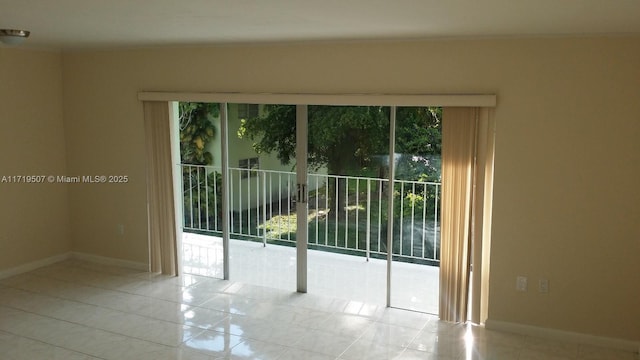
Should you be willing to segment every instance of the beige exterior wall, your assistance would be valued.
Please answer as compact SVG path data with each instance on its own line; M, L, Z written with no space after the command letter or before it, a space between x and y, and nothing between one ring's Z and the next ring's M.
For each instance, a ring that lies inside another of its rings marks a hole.
M238 137L238 131L241 124L241 120L238 116L238 108L237 104L229 104L228 110L229 128L229 135L228 139L229 149L229 166L232 168L239 168L239 160L258 157L261 170L291 171L291 166L283 165L272 154L264 154L258 155L252 148L253 141L249 139L242 139ZM231 201L231 206L234 211L240 211L254 208L262 203L262 197L255 197L259 190L261 195L263 185L262 180L255 177L241 178L240 173L236 170L231 170L233 191ZM271 182L271 187L267 182L267 194L277 194L278 189L278 185ZM262 111L262 105L259 110Z
M138 91L296 92L305 93L494 93L499 97L494 113L497 127L489 319L632 340L640 340L640 287L640 227L636 224L640 218L640 140L640 37L614 38L561 38L342 43L168 48L64 53L63 57L64 113L68 173L73 174L126 174L132 179L127 185L69 185L71 230L74 250L139 262L147 262L146 195L142 104L135 98ZM49 206L36 202L25 204L19 195L3 194L2 221L13 230L2 229L2 263L9 266L32 257L23 254L32 244L5 254L4 247L19 238L38 245L42 235L63 238L66 232L63 190L56 188L40 195L55 198ZM60 171L64 167L63 146L55 89L42 93L37 107L25 115L14 111L10 114L42 125L54 134L35 147L48 150L44 158L38 150L24 155L30 162L3 157L3 170L24 171L23 166ZM32 72L22 73L25 90L44 91L40 86L59 88L59 79L55 74L56 56L15 53L17 63L44 62L49 70L34 79ZM2 132L4 149L19 141L25 122L18 122ZM53 216L46 227L26 220L35 205L45 206L38 214ZM534 290L539 276L550 279L550 293L541 295ZM529 292L515 292L516 275L529 276ZM65 249L66 243L61 239L50 253ZM118 223L126 224L124 237L116 233ZM15 76L3 69L3 91L5 78Z
M262 178L257 185L255 177L245 178L240 178L238 169L240 159L245 159L259 157L260 170L292 171L292 165L282 165L274 154L256 154L252 147L253 141L248 139L242 139L238 137L238 131L242 122L238 116L238 109L237 104L228 104L228 151L229 166L235 169L230 171L234 188L231 199L231 209L237 211L255 208L258 204L262 205L262 194L259 200L256 196L256 189L260 188L260 195L262 192ZM217 171L221 171L221 132L219 119L215 119L213 122L216 134L214 138L207 146L207 150L211 152L213 156L213 165ZM273 182L278 180L275 177L271 183L267 182L267 200L271 199L276 200L278 192L278 184ZM239 195L242 188L242 196ZM248 192L250 197L246 198Z
M257 154L253 149L253 141L249 139L242 139L237 135L241 125L241 120L238 115L238 104L228 104L228 130L229 166L235 169L231 169L233 192L231 198L231 210L238 211L251 209L263 204L262 191L263 185L266 189L267 203L293 198L295 183L295 174L280 174L268 171L285 172L295 172L295 161L283 165L274 153L270 154ZM240 160L259 157L260 170L266 170L266 183L263 184L263 180L255 177L241 178L238 169ZM212 164L219 172L221 168L221 137L220 122L218 118L213 122L217 136L207 145L207 150L211 152L214 158ZM327 174L326 167L313 172L319 174ZM315 183L309 183L309 190L315 189ZM263 105L259 105L259 110L263 111ZM318 186L322 186L321 180Z
M66 159L62 104L61 54L56 52L10 49L0 47L0 122L2 126L0 133L0 179L5 176L34 175L66 175ZM44 183L34 184L0 182L0 271L35 261L66 253L72 249L69 233L68 188L74 184L47 183L46 179Z

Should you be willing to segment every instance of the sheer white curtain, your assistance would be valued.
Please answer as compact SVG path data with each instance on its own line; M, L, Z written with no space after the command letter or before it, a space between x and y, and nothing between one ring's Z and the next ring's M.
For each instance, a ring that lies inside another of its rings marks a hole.
M172 171L170 103L162 101L143 101L147 166L147 197L148 225L151 271L171 275L178 275L178 260Z
M494 141L495 124L488 108L458 107L444 107L443 111L442 148L442 204L440 280L440 318L445 321L462 322L467 321L470 284L473 283L473 292L471 308L471 320L476 323L482 323L487 319L491 223L491 214L493 187ZM471 264L473 264L473 279L471 279Z

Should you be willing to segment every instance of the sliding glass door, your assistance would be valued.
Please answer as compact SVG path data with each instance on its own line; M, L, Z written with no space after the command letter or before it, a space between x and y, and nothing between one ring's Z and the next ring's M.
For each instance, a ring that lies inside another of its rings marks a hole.
M385 304L386 285L385 281L386 267L386 251L384 244L386 217L386 198L383 194L386 184L385 162L388 157L389 131L389 108L380 106L343 106L311 105L308 112L308 178L307 182L308 200L308 214L306 228L308 235L308 272L309 292L360 303Z
M176 125L178 133L176 137L179 144L179 188L175 190L180 196L182 232L182 252L181 256L182 270L186 273L202 275L220 278L224 278L224 268L226 263L222 235L225 216L223 212L222 165L223 142L222 123L224 112L218 103L174 102L174 118L178 120Z
M437 108L420 107L297 105L231 103L198 106L210 109L205 117L212 125L210 130L205 121L200 133L192 129L196 122L187 120L181 124L181 141L194 143L196 152L207 164L182 164L184 217L183 264L185 271L224 278L239 282L324 295L356 301L436 313L438 292L440 168L439 151L441 111ZM191 139L186 138L188 131L193 131ZM190 109L185 102L183 114Z
M296 244L298 237L296 231L296 217L301 210L297 209L297 188L296 167L300 163L296 159L296 119L295 106L285 106L277 123L268 118L278 113L280 105L235 103L228 104L228 143L229 245L230 280L239 282L290 290L296 289Z
M438 314L439 294L440 228L441 160L441 129L442 109L435 107L398 107L396 111L395 132L395 142L393 189L393 204L391 212L393 241L391 263L390 306Z

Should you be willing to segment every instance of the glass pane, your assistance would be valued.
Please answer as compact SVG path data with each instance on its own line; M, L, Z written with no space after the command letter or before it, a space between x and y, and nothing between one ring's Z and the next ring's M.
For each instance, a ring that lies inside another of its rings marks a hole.
M433 107L398 107L396 120L395 165L393 220L393 249L391 306L437 314L439 299L440 222L441 160L441 108Z
M310 250L308 256L308 292L349 300L353 303L371 303L384 305L386 300L386 252L383 242L386 211L385 184L385 162L388 156L389 132L389 107L344 106L309 106L308 145L308 183L309 195L308 246ZM362 308L355 306L354 311Z
M180 158L182 174L182 209L183 215L182 258L183 272L222 278L224 261L221 235L222 231L222 194L221 190L222 180L220 164L221 154L219 104L179 102L175 109L179 124Z
M296 282L295 261L295 234L296 230L295 195L296 178L295 173L295 107L283 105L243 104L228 104L229 129L228 146L229 150L230 202L230 266L231 280L246 283L289 290L294 290ZM277 117L279 121L272 121L271 117Z

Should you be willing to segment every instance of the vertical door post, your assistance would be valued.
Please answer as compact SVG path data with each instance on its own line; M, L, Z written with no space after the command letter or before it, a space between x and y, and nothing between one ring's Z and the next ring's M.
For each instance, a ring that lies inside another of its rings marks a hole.
M296 165L297 187L296 206L297 228L296 234L297 262L297 291L303 293L307 293L307 247L308 227L307 220L308 214L307 193L307 171L308 115L308 105L296 105Z
M222 196L222 228L223 250L223 280L230 280L229 261L229 240L230 236L229 227L229 214L230 208L229 200L230 196L229 189L230 182L229 177L228 150L228 118L227 103L222 103L220 104L221 150Z
M391 274L392 270L393 248L393 209L395 166L395 140L396 118L396 107L392 106L390 109L390 128L389 153L388 191L387 189L388 197L387 224L387 290L386 303L387 307L391 307Z

